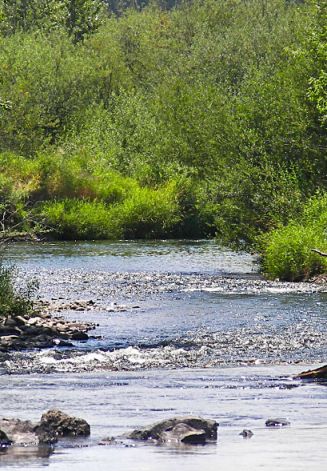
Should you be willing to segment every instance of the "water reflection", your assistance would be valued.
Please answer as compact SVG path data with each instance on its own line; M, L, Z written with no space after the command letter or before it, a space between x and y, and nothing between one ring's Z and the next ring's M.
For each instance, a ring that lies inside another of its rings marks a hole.
M143 271L153 272L157 271L164 272L174 272L239 273L251 273L257 271L255 264L255 257L245 253L237 255L233 252L222 248L213 241L153 241L89 242L63 242L30 244L32 243L16 243L7 248L6 257L21 266L33 266L57 268L82 268L87 270L96 264L97 269L108 271L120 271L124 272Z

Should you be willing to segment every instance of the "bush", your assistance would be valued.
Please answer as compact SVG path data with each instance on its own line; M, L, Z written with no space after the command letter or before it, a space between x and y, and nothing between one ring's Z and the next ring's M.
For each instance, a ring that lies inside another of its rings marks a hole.
M137 187L120 203L110 205L97 201L70 199L45 203L41 211L42 216L47 225L54 228L54 232L61 238L68 240L136 238L152 238L168 236L180 219L175 183L171 183L159 189L154 189Z
M30 314L33 310L32 294L36 288L35 282L28 283L25 287L19 289L14 285L15 273L15 269L12 267L5 267L0 260L0 318L3 317Z
M135 238L157 238L168 237L172 235L173 230L181 218L178 203L175 183L173 182L159 189L143 188L139 188L120 205L115 206L111 212L120 222L124 236L126 239Z
M67 240L118 239L122 237L122 232L118 221L112 218L107 206L101 202L93 202L89 201L72 199L73 200L65 199L66 200L46 203L41 211L42 216L45 222L59 238Z
M29 231L36 222L31 216L28 200L39 189L39 176L37 172L37 167L34 162L28 161L13 154L0 154L0 217L1 221L0 226L0 232L5 233L8 231Z
M315 248L323 251L327 251L327 239L326 235L327 225L327 194L310 199L304 209L303 215L299 218L299 222L293 222L287 226L274 230L264 237L264 243L263 268L266 274L271 278L279 278L283 280L287 280L296 281L310 278L313 275L326 272L327 268L327 259L318 255L311 250Z

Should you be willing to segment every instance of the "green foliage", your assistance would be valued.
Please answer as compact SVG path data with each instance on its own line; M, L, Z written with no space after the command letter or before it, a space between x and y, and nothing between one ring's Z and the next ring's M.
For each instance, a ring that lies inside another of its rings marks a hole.
M309 98L315 105L320 117L323 126L326 130L327 116L327 6L325 1L318 1L316 6L317 8L317 23L311 36L311 48L310 52L315 60L315 72L310 81Z
M38 29L49 30L56 29L62 26L64 18L63 1L59 0L1 0L0 3L1 18L0 23L0 31L6 35L13 34L24 31L24 32L31 31Z
M239 247L248 248L256 244L260 235L282 224L286 224L290 217L295 216L301 208L303 198L299 181L294 171L290 171L266 161L262 161L260 166L253 167L247 162L243 161L234 167L226 177L225 182L221 187L217 189L215 199L217 203L216 214L216 221L217 237L226 244L232 244L235 248Z
M80 41L97 30L103 21L105 13L105 3L101 0L0 0L0 30L3 34L10 35L19 32L30 32L41 30L46 33L58 30L68 33L75 43Z
M67 199L60 201L49 202L43 205L41 213L48 227L52 227L57 236L66 240L85 239L108 239L131 238L156 238L168 235L179 221L179 210L176 198L176 185L173 183L156 190L136 186L135 190L126 197L123 202L112 205L108 205L102 202L72 199Z
M166 9L173 3L162 0L144 8L144 2L109 2L119 15L106 16L100 0L0 1L0 152L7 156L1 168L1 215L17 212L18 216L6 221L6 227L24 219L24 212L59 228L58 236L71 238L136 237L199 237L216 235L219 240L237 247L255 247L259 236L295 218L304 202L319 189L326 189L325 76L325 9L323 2L216 0L183 1L174 9Z
M91 202L80 200L64 200L56 202L48 202L43 207L41 213L46 223L58 237L67 240L120 239L122 236L118 222L113 220L107 207L103 202Z
M33 303L32 296L37 286L34 282L30 283L24 287L19 289L15 286L15 271L13 267L5 267L1 261L0 263L0 317L3 317L29 314L33 312Z
M87 36L95 32L101 24L103 19L105 10L103 0L62 0L65 8L65 24L69 34L73 38L74 44L82 40Z
M29 200L36 191L37 193L39 186L39 178L37 173L37 165L33 162L9 153L7 154L0 154L0 231L4 237L8 231L18 230L23 231L29 231L36 223L31 214L29 207Z
M6 39L0 50L1 75L0 82L0 95L4 101L10 102L10 107L2 112L0 127L0 151L11 150L31 156L36 150L52 143L65 128L68 122L73 115L89 106L97 97L99 90L99 83L102 83L101 67L95 71L92 59L86 50L73 45L65 36L46 36L35 34L18 34Z
M310 278L314 274L327 272L327 260L311 250L315 248L323 252L327 250L327 193L321 196L315 197L308 201L304 208L302 216L287 226L275 230L265 236L264 241L263 269L268 276L272 278L279 278L285 280L301 280Z
M112 213L114 217L118 219L123 230L124 237L129 239L138 238L144 238L146 239L168 237L171 235L174 228L180 219L176 184L173 182L165 186L156 190L148 188L139 188L127 198L122 204L115 207Z

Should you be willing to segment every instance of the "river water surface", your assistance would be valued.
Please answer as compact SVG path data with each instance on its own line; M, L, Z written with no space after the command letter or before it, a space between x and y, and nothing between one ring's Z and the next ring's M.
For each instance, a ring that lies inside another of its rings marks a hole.
M67 318L94 322L97 326L88 342L75 342L73 347L16 353L2 360L0 380L2 415L37 420L45 410L55 407L84 418L91 424L92 434L89 440L79 443L80 447L60 446L51 457L0 456L0 466L30 469L47 466L51 469L104 469L132 471L165 470L225 469L303 470L309 467L325 471L327 464L327 387L322 384L303 384L291 376L326 361L327 293L323 286L264 281L259 274L255 257L224 250L212 242L166 242L76 243L17 244L8 249L7 258L19 268L19 285L28 274L39 281L39 296L51 302ZM100 440L164 418L194 413L220 422L218 444L203 447L97 446ZM285 416L291 423L290 427L272 430L265 427L265 419ZM69 303L77 300L89 301L88 307L77 311L69 308ZM254 432L252 439L243 439L239 434L246 427Z

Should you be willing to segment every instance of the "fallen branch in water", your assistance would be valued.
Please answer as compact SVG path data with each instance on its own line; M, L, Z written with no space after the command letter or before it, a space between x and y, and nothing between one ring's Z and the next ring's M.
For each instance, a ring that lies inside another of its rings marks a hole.
M327 257L327 253L321 252L320 250L316 249L311 249L311 251L316 253L320 255L320 256Z

